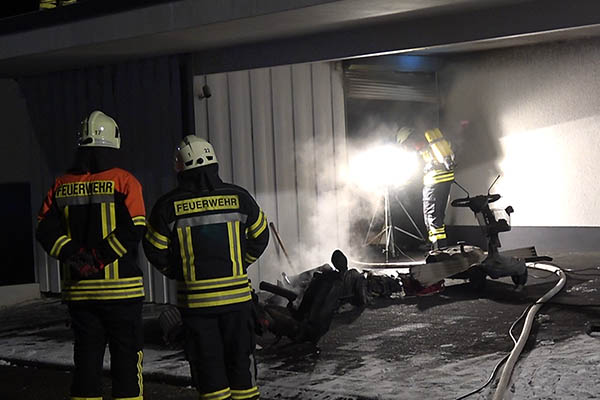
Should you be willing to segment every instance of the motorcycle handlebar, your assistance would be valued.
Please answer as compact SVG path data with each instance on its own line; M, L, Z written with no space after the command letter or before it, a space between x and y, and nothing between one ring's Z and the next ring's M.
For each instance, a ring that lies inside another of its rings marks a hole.
M451 201L451 206L456 207L470 207L476 199L486 198L488 203L492 203L500 199L502 197L498 194L487 194L489 195L484 195L473 197L468 197L455 199Z
M289 301L292 302L297 298L297 294L292 291L276 285L272 284L268 282L262 281L259 286L260 289L285 298Z
M501 198L500 194L489 194L487 195L488 199L488 202L491 203L496 201L500 199Z

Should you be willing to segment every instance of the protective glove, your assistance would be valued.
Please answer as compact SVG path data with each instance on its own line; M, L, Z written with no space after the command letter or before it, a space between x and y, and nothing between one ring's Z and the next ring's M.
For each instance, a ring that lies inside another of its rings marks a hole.
M81 248L78 252L69 257L65 262L66 266L70 269L72 278L77 279L86 278L97 273L98 272L103 269L104 265L99 261L95 255L95 251L93 248L91 251Z

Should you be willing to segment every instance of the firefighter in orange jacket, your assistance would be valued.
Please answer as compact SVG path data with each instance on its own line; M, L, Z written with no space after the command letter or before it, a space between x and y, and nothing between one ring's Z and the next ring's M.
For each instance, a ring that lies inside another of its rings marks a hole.
M47 252L61 262L62 296L68 306L74 334L74 360L75 366L70 394L72 399L102 400L101 381L105 348L108 343L111 356L112 393L114 399L141 400L143 396L142 372L143 342L141 310L144 293L142 272L137 265L137 248L145 229L145 210L141 186L137 179L127 171L114 167L114 157L121 144L118 127L114 120L100 111L93 111L82 123L75 163L67 173L57 178L48 193L39 212L36 238Z
M257 399L259 395L256 379L254 324L251 297L251 289L246 269L261 256L268 243L269 234L265 215L251 195L241 187L223 182L218 175L218 163L211 143L192 135L185 136L176 152L175 160L179 183L175 189L161 197L152 210L143 244L146 255L150 262L168 277L177 279L178 303L186 333L185 348L194 384L200 394L200 399L212 400L233 399Z

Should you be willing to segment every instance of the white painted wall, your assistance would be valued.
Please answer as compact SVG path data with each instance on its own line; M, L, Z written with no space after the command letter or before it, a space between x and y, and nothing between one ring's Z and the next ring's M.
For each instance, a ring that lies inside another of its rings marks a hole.
M248 272L255 283L261 280L274 281L281 277L281 272L294 273L328 262L332 252L345 244L348 231L347 214L338 179L339 171L346 159L345 120L341 68L335 63L314 63L253 70L194 77L195 93L199 94L203 85L208 84L213 95L208 99L195 99L196 134L207 139L213 144L219 160L221 177L226 181L243 186L253 194L265 212L269 221L274 223L290 256L293 266L289 265L273 234L268 248L257 264Z
M511 219L513 226L584 226L591 227L600 226L600 185L597 180L600 164L600 40L589 40L493 51L453 60L438 74L442 100L441 115L442 125L456 147L458 160L457 180L473 194L485 193L489 184L497 174L503 175L493 189L504 197L495 204L502 208L509 204L516 210ZM471 225L476 224L471 211L450 208L448 224ZM451 198L463 197L463 193L454 186Z

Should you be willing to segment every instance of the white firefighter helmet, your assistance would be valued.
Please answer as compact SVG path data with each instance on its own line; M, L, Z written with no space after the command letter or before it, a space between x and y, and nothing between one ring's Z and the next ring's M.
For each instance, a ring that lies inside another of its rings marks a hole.
M113 118L112 118L100 111L93 111L89 116L82 121L80 131L78 134L78 147L105 147L119 149L120 147L120 134L118 126Z
M177 172L218 163L213 146L206 140L194 135L189 135L184 137L182 141L177 148L175 154L175 168Z

